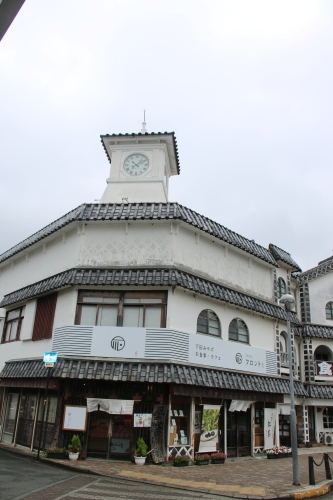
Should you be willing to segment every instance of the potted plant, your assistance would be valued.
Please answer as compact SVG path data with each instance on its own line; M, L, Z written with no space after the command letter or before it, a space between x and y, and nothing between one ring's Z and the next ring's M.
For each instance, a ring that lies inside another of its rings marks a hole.
M207 454L198 454L194 456L195 465L208 465L209 463L210 456Z
M80 439L78 435L73 435L71 441L71 442L68 446L68 451L69 459L72 460L77 460L81 451L82 451L82 448Z
M148 446L144 440L143 438L139 437L136 444L136 452L134 456L135 462L138 465L144 465L145 463L147 454Z
M221 452L217 452L210 455L211 463L214 464L224 464L227 457L227 456L225 453Z
M173 462L173 466L176 467L188 466L189 464L189 457L185 455L178 455L180 456L172 457L171 459Z
M61 459L66 458L66 449L64 448L57 447L54 447L46 449L43 451L44 457L54 459Z

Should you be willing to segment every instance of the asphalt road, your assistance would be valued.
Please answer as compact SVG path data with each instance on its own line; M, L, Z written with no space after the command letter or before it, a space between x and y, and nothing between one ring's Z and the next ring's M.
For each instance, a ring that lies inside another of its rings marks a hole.
M79 474L32 460L0 451L0 472L1 476L0 487L0 500L55 500L59 499L84 500L116 500L127 499L131 500L142 499L180 500L178 498L193 499L221 500L228 498L217 495L209 495L205 493L187 491L182 489L172 488L144 483L85 474Z

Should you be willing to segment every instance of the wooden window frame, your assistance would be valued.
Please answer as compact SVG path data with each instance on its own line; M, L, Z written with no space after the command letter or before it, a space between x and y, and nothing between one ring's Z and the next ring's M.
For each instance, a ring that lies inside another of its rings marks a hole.
M333 320L333 302L331 301L329 301L326 305L325 307L326 319L331 320Z
M209 335L213 337L221 338L221 324L219 319L217 315L213 310L209 309L203 309L198 316L197 323L197 329L196 333L199 334ZM216 323L216 334L210 332L210 321L212 321ZM207 331L203 331L199 330L199 319L203 320L205 323L204 325L200 325Z
M278 280L277 284L278 286L278 297L280 298L285 294L287 293L287 288L285 280L281 277L279 277Z
M26 305L19 307L7 311L6 316L3 332L2 341L2 343L5 343L12 342L20 340L20 335L22 323L24 318L25 306ZM12 324L17 321L18 321L18 325L15 338L12 338L8 340L6 340L7 333L7 329L8 327L14 325ZM19 311L19 316L9 320L8 321L8 316L14 311Z
M228 336L229 340L238 342L246 344L249 344L249 330L245 322L240 318L235 318L230 322L228 330ZM242 340L240 337L240 331L239 333L240 328L244 328L246 330L247 334L247 340ZM237 338L230 338L230 328L233 327L237 328L237 332L232 332L232 334L235 334Z
M117 326L123 326L124 316L124 308L131 307L142 307L144 316L143 319L143 325L145 325L145 320L146 308L157 307L161 308L160 328L165 328L166 324L167 298L167 291L102 291L80 290L78 294L77 307L75 321L76 326L81 324L81 313L83 305L88 305L96 306L95 325L92 326L97 326L98 310L100 306L107 305L107 303L97 302L85 302L81 299L85 297L108 298L118 298ZM129 298L136 299L140 299L142 302L130 304L124 302ZM160 299L162 301L154 304L149 302L145 303L143 299L153 299L151 298Z

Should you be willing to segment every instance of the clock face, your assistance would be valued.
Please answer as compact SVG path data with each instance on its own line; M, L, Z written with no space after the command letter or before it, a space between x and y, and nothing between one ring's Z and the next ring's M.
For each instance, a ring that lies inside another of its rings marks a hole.
M124 162L123 166L125 171L130 175L135 176L143 174L147 170L149 166L149 162L148 158L144 155L140 153L136 153L129 156L128 156Z

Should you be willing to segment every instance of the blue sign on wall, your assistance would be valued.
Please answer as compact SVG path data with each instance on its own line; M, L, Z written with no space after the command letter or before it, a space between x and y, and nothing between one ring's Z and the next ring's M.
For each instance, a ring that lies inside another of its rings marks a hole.
M46 363L53 363L57 362L57 352L44 352L44 357L43 361Z

